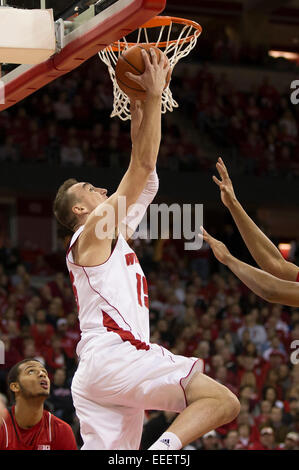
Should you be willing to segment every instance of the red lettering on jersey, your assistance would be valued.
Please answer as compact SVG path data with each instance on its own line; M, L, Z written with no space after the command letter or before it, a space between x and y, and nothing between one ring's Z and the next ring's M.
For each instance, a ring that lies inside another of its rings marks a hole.
M148 288L147 281L145 277L144 276L142 280L143 284L144 300L144 304L148 309L149 307L149 303L148 292Z
M132 265L133 265L135 261L134 258L134 253L130 253L125 255L126 261L127 266Z
M136 273L137 285L137 292L138 302L141 307L143 307L142 298L141 296L142 292L141 292L143 288L144 298L143 296L144 301L144 305L148 308L149 308L148 288L147 282L145 277L140 275L139 273Z
M70 278L72 286L73 291L75 298L77 306L78 314L79 312L79 305L77 289L74 283L74 276L71 270L70 272Z
M139 264L139 261L135 253L129 253L125 255L127 267L128 266L136 264Z
M141 307L143 306L141 296L141 275L137 273L136 272L137 286L137 292L138 302Z

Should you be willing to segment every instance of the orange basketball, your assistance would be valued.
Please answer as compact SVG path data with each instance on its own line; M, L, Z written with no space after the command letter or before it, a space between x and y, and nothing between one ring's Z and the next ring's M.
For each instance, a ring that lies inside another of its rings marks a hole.
M152 48L155 50L159 63L162 57L163 52L159 48L151 46L150 44L139 44L124 51L119 58L115 68L116 80L121 90L130 98L134 98L143 101L146 99L146 91L136 82L128 78L125 73L130 72L136 75L142 75L146 69L142 55L142 49L146 49L151 62L151 55L149 49ZM171 70L169 70L164 89L169 85L171 74ZM169 62L167 58L165 67L167 67Z

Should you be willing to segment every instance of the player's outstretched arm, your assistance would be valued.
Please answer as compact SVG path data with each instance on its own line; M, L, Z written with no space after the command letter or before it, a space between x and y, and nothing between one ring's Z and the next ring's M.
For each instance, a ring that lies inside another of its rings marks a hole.
M296 265L285 260L278 249L269 239L247 214L236 197L234 191L233 186L226 167L222 159L220 157L217 162L216 167L220 176L220 180L214 175L213 179L220 189L222 202L229 210L248 249L258 265L263 270L281 279L292 281L296 281L299 269Z
M203 235L199 234L210 246L214 254L218 261L226 265L245 285L257 295L261 297L265 300L272 303L279 303L285 305L297 307L299 306L299 293L298 284L295 282L282 280L272 275L257 268L251 266L243 262L232 256L225 245L208 234L207 231L202 228Z
M116 192L89 214L78 243L79 263L86 266L104 263L110 255L112 239L125 218L131 206L137 202L151 175L155 170L161 139L161 116L162 96L169 67L165 67L166 59L158 63L156 54L152 53L152 62L150 61L146 52L142 51L145 62L145 73L140 76L129 74L130 78L139 83L146 90L146 99L141 109L133 103L131 138L132 138L132 150L130 163L127 171L122 179Z

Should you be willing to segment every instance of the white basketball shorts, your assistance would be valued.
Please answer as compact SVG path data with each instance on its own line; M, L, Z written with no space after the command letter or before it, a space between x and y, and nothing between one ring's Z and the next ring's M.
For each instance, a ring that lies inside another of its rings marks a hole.
M187 406L185 392L185 388L193 375L198 372L203 373L204 364L201 359L189 358L174 354L156 344L150 344L150 350L138 350L127 341L115 344L102 344L103 337L95 337L88 342L80 354L80 361L72 383L72 393L75 409L80 422L80 430L84 444L81 450L138 450L140 445L144 418L144 410L164 410L180 412Z

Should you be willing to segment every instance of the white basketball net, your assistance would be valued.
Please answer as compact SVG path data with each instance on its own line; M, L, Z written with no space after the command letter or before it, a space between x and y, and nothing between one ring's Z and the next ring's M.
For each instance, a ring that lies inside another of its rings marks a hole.
M166 45L164 52L168 57L171 69L172 71L176 64L183 58L189 54L196 44L201 31L189 24L183 25L173 22L168 25L160 26L160 31L156 42L149 41L147 28L139 28L136 44L145 43L153 43L157 48L162 41L163 34L167 34ZM111 45L99 52L100 59L107 65L111 79L113 83L113 89L114 97L113 110L110 117L112 118L116 116L125 121L131 119L130 108L130 99L119 87L116 79L115 68L119 57L123 51L133 45L128 43L124 36L118 43L118 49L116 52ZM178 104L174 99L169 86L163 91L162 98L162 113L164 114L168 111L172 112L174 108L178 108ZM181 28L179 35L175 41L171 38L174 25ZM121 44L125 44L122 49Z

